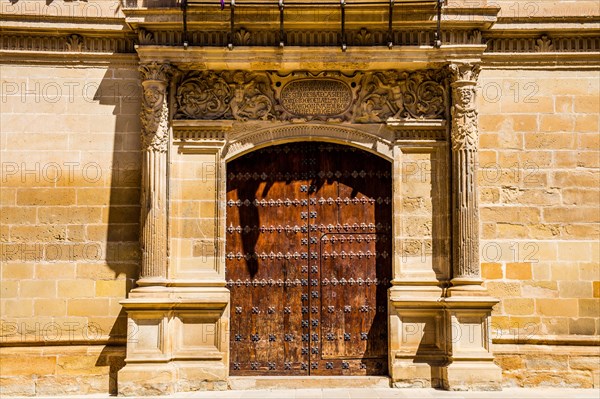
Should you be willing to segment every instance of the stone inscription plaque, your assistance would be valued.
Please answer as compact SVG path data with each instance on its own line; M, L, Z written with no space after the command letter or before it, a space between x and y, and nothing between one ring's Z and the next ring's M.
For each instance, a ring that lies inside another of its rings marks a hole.
M289 113L297 115L317 115L330 116L342 114L352 105L352 91L349 86L342 82L336 80L326 79L303 79L293 81L284 86L280 94L281 104Z

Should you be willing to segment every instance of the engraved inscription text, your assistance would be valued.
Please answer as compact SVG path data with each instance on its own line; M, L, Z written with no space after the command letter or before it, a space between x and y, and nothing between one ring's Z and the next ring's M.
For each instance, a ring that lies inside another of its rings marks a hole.
M296 115L323 115L327 116L340 114L346 111L350 106L352 102L352 91L345 83L334 80L322 79L318 80L308 79L303 79L290 82L281 90L281 105L289 112Z

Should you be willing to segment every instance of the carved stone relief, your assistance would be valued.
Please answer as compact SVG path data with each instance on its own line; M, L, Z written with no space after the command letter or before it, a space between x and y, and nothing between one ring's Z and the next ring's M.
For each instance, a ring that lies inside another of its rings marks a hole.
M272 113L273 105L270 84L266 76L246 71L201 71L188 73L178 86L176 94L176 108L175 119L201 119L205 120L230 119L245 121L251 119L267 120L274 117Z
M257 73L245 71L195 71L185 73L177 88L175 119L193 119L206 120L225 119L242 121L255 120L273 120L299 122L316 121L366 123L383 123L389 120L410 120L447 119L447 73L443 70L429 70L412 72L392 71L346 74L339 72L294 72L284 75L275 72Z
M453 84L452 99L453 103L452 110L452 130L451 134L453 150L477 150L478 144L478 128L477 113L475 101L475 87L480 71L479 65L461 64L451 64L449 68L452 75Z
M428 70L413 72L389 71L367 74L363 80L360 96L355 107L355 122L361 123L380 122L390 119L445 119L446 104L445 73L441 70Z
M147 150L152 150L160 152L166 152L167 141L168 137L168 106L166 98L167 85L174 68L167 64L153 64L142 65L139 69L143 78L142 84L143 90L141 119L142 127L142 140L143 148Z

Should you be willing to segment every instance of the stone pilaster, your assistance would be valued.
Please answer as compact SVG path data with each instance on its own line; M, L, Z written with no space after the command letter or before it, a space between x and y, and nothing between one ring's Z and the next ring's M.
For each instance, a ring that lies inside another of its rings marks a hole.
M219 280L203 281L196 269L191 278L176 270L169 270L168 231L169 182L172 177L168 175L169 151L171 128L168 90L171 78L177 69L167 64L153 62L141 65L143 95L141 116L142 132L142 180L140 244L142 253L140 277L137 287L130 292L128 298L120 302L127 313L128 323L126 365L118 373L118 391L121 396L141 396L171 394L176 392L212 389L225 389L228 367L228 314L229 292ZM213 190L215 206L217 202L217 193ZM201 190L196 190L198 196L204 195ZM213 153L218 154L218 150L212 149ZM202 234L211 234L205 230Z
M167 277L167 206L167 153L169 133L169 116L167 90L172 72L172 67L167 64L152 63L143 65L139 69L142 75L142 83L143 93L141 119L142 127L142 149L143 153L142 170L141 210L140 241L142 258L140 279L137 285L154 285Z
M452 390L469 390L474 389L493 390L501 388L502 374L501 369L494 363L491 348L490 323L492 308L499 300L488 296L482 285L479 260L479 219L477 183L478 128L476 102L476 86L479 73L479 65L467 63L454 63L450 65L452 95L451 132L452 178L453 276L447 298L444 299L445 318L446 354L449 362L441 371L442 387Z
M479 286L481 282L479 260L479 217L476 167L478 160L478 151L479 137L476 104L476 86L480 68L478 64L457 63L450 65L452 98L451 123L452 176L453 258L453 276L452 283L453 287L473 285Z

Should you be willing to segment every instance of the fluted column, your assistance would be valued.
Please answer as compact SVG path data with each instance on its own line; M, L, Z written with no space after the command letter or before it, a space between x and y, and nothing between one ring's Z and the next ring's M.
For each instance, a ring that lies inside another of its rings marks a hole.
M167 94L169 82L173 68L169 65L154 62L140 66L143 92L141 117L142 129L142 148L143 154L142 167L141 220L140 242L142 259L141 272L139 285L149 285L154 284L158 281L166 279L167 263L167 154L169 132L169 123L168 100Z
M481 284L479 257L479 213L477 187L477 170L479 137L476 104L476 86L480 68L478 64L460 63L454 63L450 65L452 94L451 131L453 190L453 273L452 285L455 287L473 285Z

